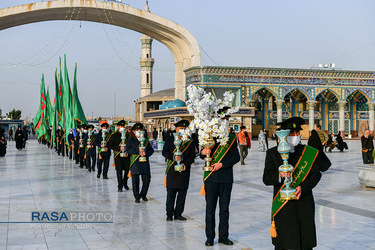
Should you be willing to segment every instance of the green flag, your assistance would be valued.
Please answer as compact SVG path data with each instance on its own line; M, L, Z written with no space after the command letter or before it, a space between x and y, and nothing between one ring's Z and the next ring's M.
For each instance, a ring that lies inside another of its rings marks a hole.
M80 102L78 97L77 84L77 78L76 80L77 74L77 65L76 63L75 67L73 85L73 100L72 104L73 108L72 107L73 113L73 118L75 121L75 125L77 121L81 123L82 124L87 124L87 120L86 119Z
M49 123L48 125L51 126L53 125L53 108L51 103L49 91L49 87L47 87L47 105L48 103L47 108L48 110L47 111Z
M70 84L69 80L68 71L66 63L66 57L64 54L64 83L63 100L64 110L63 110L65 117L64 116L65 126L65 132L66 138L68 138L69 132L70 129L74 127L74 125L72 115L73 115L72 108L72 98ZM66 140L66 144L68 145L68 140Z
M61 65L61 57L60 60L60 66L59 83L59 93L60 107L59 111L61 118L60 122L59 123L63 129L65 126L65 118L63 113L64 111L63 91L64 86L63 85L63 79Z
M39 122L37 124L37 131L36 129L37 137L39 138L44 135L46 135L46 139L50 139L49 138L47 131L48 122L47 105L47 101L45 91L44 74L42 75L41 94L41 101L40 112L41 114Z

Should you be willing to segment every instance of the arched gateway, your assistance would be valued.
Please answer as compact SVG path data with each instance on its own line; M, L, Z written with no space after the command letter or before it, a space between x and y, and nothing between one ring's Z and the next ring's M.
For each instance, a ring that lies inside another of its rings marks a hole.
M80 20L105 23L121 27L142 33L151 37L164 44L172 53L175 63L175 98L185 100L185 78L184 69L196 66L200 66L200 49L198 43L191 33L183 27L171 21L146 11L111 2L84 0L54 0L56 1L40 2L0 9L0 30L31 23L55 20L66 20L68 10L72 20Z

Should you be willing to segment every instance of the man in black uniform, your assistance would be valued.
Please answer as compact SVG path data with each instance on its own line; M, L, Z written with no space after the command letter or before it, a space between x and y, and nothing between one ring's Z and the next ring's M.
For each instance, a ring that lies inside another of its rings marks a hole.
M225 152L221 158L221 161L217 162L212 165L213 169L209 176L204 181L206 205L206 235L207 239L205 245L208 246L213 246L213 242L215 237L215 216L216 206L219 198L219 243L227 245L233 245L233 242L229 238L229 207L231 194L233 183L233 166L240 161L240 157L237 146L236 137L229 133L229 139L226 145L222 145L217 142L211 150L208 148L204 148L201 153L202 160L209 153L211 158L219 152ZM225 147L225 150L217 150L219 147Z
M72 160L73 152L72 152L74 149L74 137L72 129L70 129L68 137L68 143L69 159Z
M182 159L178 156L174 156L175 147L174 142L174 136L168 138L163 149L162 154L167 160L166 180L167 196L166 205L166 209L167 221L172 221L174 214L175 219L182 220L186 220L186 218L182 216L184 209L188 186L189 186L190 173L191 165L194 161L195 157L195 148L194 143L191 139L182 143L180 150L183 154L182 155ZM189 126L189 122L186 120L182 120L175 124L176 132L181 132ZM183 164L185 169L180 172L175 170L174 166L177 164L177 161L181 161L180 164ZM177 202L176 199L176 194L177 196Z
M97 165L98 171L97 178L100 178L100 176L102 172L102 167L104 163L103 174L103 179L108 179L108 174L111 152L108 145L109 142L112 134L108 132L109 123L104 123L102 124L101 125L101 132L100 130L96 137L95 144L98 148L98 154ZM103 133L104 135L104 141L103 138Z
M87 169L86 161L84 157L85 155L85 151L86 145L84 140L85 136L87 133L88 126L84 124L81 127L81 135L79 137L79 160L80 164L79 167L82 168L83 168L85 165Z
M281 130L291 129L287 140L291 148L288 161L295 169L293 173L293 179L292 185L296 190L295 194L297 199L288 201L285 203L279 199L280 195L280 190L284 183L285 173L278 170L283 163L281 156L276 147L269 149L266 154L265 165L263 177L264 184L274 186L274 193L273 197L278 196L273 202L273 208L271 232L277 230L272 236L272 243L276 249L311 249L317 245L315 223L314 219L315 211L315 205L312 190L320 180L321 176L317 162L315 160L318 155L318 150L309 146L300 144L301 139L300 134L301 126L305 121L299 117L292 117L276 125L281 125ZM294 187L293 183L297 183Z
M93 125L89 125L88 128L88 132L85 134L84 139L84 145L86 145L86 150L85 154L86 162L86 168L88 168L88 172L95 171L96 161L96 152L95 139L96 135L93 130L94 130L94 126ZM90 135L90 139L89 137Z
M79 144L80 139L80 135L81 125L78 124L77 127L76 131L76 135L74 137L74 142L73 146L74 150L74 155L75 163L78 164L79 164L79 148L80 142Z
M145 134L146 141L144 142L145 150L141 152L139 148L140 144L139 139L140 135L139 131L145 129L141 123L137 123L132 127L133 133L134 131L135 136L131 136L127 143L126 147L126 151L131 155L130 172L131 170L133 192L135 199L135 203L140 203L141 197L144 201L148 201L147 197L147 192L149 187L151 176L150 171L150 167L149 158L154 152L152 147L148 141L148 137L146 133ZM142 190L139 192L140 184L139 178L142 177ZM141 163L139 157L146 157L146 161Z
M122 192L123 187L127 190L129 190L127 183L128 179L128 175L130 163L130 157L126 150L125 146L119 146L122 144L121 133L125 133L125 145L129 137L125 130L125 122L126 121L122 120L117 123L117 131L113 133L109 142L108 147L114 151L114 160L117 177L118 185L118 192Z
M62 152L63 148L62 145L63 147L62 140L63 132L61 126L62 125L58 125L58 128L56 132L57 148L57 152L59 156Z

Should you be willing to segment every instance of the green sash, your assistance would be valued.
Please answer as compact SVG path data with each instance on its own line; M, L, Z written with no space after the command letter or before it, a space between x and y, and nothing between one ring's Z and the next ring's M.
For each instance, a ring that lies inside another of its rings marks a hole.
M183 142L180 148L180 150L183 154L187 148L188 148L192 141L193 140L190 140ZM176 161L173 161L169 159L168 159L167 163L167 167L165 173L166 176L170 168L173 164ZM176 147L173 152L173 154L176 150Z
M134 154L131 156L130 167L131 167L138 158L139 158L140 154ZM146 147L149 141L148 137L147 139L146 137L145 143L145 147ZM138 147L140 147L141 143L139 143Z
M313 164L317 156L319 151L316 149L310 146L305 145L302 155L298 161L294 169L293 174L293 182L291 183L291 187L296 187L300 185L305 179L310 171ZM282 186L275 197L272 204L272 217L274 218L279 211L283 208L288 201L289 200L282 201L280 198L280 193L281 189L286 185L284 183Z
M236 139L236 136L232 134L229 134L229 139L227 143L228 144L222 145L220 144L212 156L212 159L211 164L219 163L224 157ZM207 179L212 173L212 171L205 171L204 174L204 178L203 182L207 180Z

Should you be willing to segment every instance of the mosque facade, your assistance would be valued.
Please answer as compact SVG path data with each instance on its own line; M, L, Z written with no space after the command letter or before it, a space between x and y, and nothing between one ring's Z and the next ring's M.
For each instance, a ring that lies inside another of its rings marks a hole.
M252 135L257 135L261 129L271 134L276 130L276 123L294 116L302 117L305 121L302 137L307 138L315 124L320 124L327 133L340 133L345 137L353 138L362 136L366 127L374 132L375 80L375 73L370 71L359 71L343 70L330 67L323 67L307 69L278 68L238 67L201 66L185 69L187 87L192 84L203 88L218 98L222 98L224 91L232 91L235 95L232 105L240 108L239 112L233 115L229 124L238 132L240 125L245 125ZM174 89L167 89L152 94L152 71L154 60L151 56L151 48L152 38L143 36L141 39L142 43L141 74L141 98L135 101L136 120L146 124L149 131L156 127L159 131L170 128L181 119L192 119L192 115L187 112L185 102L175 98Z

